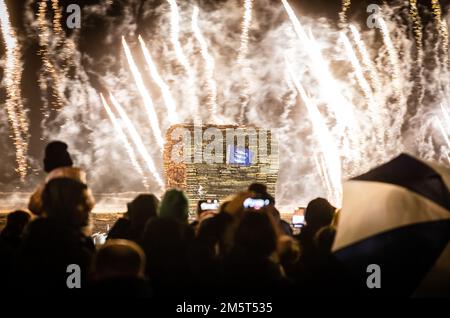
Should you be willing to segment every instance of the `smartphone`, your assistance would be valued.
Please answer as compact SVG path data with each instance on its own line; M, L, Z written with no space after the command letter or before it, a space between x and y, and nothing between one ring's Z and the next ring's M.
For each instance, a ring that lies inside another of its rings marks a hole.
M219 201L217 200L212 200L208 199L201 203L200 206L201 211L207 211L218 210L219 208Z
M269 199L258 199L248 198L244 201L243 206L243 207L247 209L251 209L258 210L265 206L268 206L270 203Z
M305 224L305 219L304 215L305 209L306 208L300 207L293 213L291 221L293 227L296 228L300 228L304 226Z
M292 218L292 224L294 228L300 228L304 226L304 216L298 215L294 215Z

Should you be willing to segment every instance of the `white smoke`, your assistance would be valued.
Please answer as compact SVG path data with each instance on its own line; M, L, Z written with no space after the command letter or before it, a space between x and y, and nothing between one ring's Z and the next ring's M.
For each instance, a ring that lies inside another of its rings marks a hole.
M259 0L255 2L250 34L248 60L250 64L248 122L262 128L280 128L280 170L276 198L281 208L288 210L305 204L316 196L326 196L326 190L316 169L313 158L318 148L318 142L304 106L286 73L286 55L294 64L294 72L319 108L341 151L344 177L349 178L393 157L404 150L428 159L446 163L448 150L434 120L442 101L448 100L449 87L448 70L437 66L424 69L424 81L427 87L423 105L413 105L414 113L407 113L409 106L399 103L392 82L392 67L389 63L389 54L378 30L367 30L365 26L358 27L382 81L382 90L374 95L380 112L374 115L368 112L365 97L357 82L343 46L339 41L339 30L326 19L299 15L304 28L317 42L329 66L339 91L345 99L350 102L357 119L359 149L353 149L341 132L335 116L329 109L327 92L320 88L320 79L314 76L304 46L293 33L292 25L281 3L267 0ZM137 42L138 32L142 35L163 79L169 86L177 105L178 115L182 122L191 122L192 116L186 82L188 78L177 59L170 41L170 5L164 1L156 8L146 1L138 24L136 2L120 1L122 9L120 16L110 16L110 2L84 7L82 29L73 33L69 39L51 37L50 54L60 76L64 99L64 106L53 119L45 123L44 137L48 140L56 139L66 141L77 165L87 170L90 184L98 192L144 191L142 183L103 108L99 96L102 89L110 90L124 107L135 124L162 175L162 159L147 119L143 105L120 45L120 37L126 36L153 100L164 133L169 124L161 93L149 76ZM237 123L240 104L239 97L243 82L237 59L240 40L240 28L243 12L242 1L231 1L203 7L196 1L178 1L180 12L180 42L198 81L194 93L198 96L200 113L205 123L208 118L206 79L199 47L191 31L191 19L194 3L200 7L199 24L215 63L215 79L218 91L217 101L219 112L231 123ZM399 20L399 15L405 10L399 7L383 8L383 17L387 23L392 41L399 58L401 93L408 98L414 89L414 79L411 75L414 65L414 41L410 34L410 26ZM90 28L95 33L90 21L102 21L100 41L88 45L106 48L101 56L92 56L82 49L83 33ZM75 42L72 60L75 76L63 76L60 53L55 43L62 40ZM36 39L38 26L32 0L28 0L26 18L28 34ZM374 129L386 130L384 145L378 145L373 138ZM425 57L434 54L434 43L424 43ZM372 116L377 116L383 127L374 127ZM157 192L157 187L149 175L150 191ZM92 77L100 84L93 85ZM348 156L352 151L356 152L356 156ZM430 33L434 26L429 23ZM5 130L4 121L0 129ZM43 93L43 102L47 102Z

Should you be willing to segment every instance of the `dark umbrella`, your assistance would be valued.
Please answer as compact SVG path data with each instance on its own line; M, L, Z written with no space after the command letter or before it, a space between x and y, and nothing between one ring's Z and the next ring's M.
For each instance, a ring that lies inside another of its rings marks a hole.
M450 168L428 163L403 154L391 161L345 183L342 208L337 229L337 233L333 248L334 254L361 286L370 293L404 296L417 295L450 295ZM369 264L379 265L381 289L370 289L367 285L367 279L372 273L367 271Z

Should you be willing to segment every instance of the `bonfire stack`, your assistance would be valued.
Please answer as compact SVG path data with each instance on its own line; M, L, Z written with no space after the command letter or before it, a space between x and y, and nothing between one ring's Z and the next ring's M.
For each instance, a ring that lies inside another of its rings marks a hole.
M171 126L166 133L166 142L164 150L164 166L167 188L176 188L183 189L189 197L191 214L195 211L197 201L201 199L217 199L222 200L232 194L246 189L251 182L259 182L267 185L269 193L275 194L279 166L278 161L278 145L275 133L255 127L228 125L209 125L195 126L191 124L180 124ZM211 153L212 139L203 133L209 128L214 128L221 133L223 146L221 150L223 160L210 162L205 159L205 154ZM251 158L245 163L233 161L234 149L238 149ZM227 134L236 133L245 136L244 143L238 144L236 137L231 144ZM179 156L174 156L175 152ZM191 155L184 156L186 153Z

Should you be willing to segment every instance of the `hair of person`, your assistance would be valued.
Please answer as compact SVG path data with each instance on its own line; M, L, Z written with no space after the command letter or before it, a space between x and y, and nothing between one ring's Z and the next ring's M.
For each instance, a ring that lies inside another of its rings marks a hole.
M183 191L176 189L169 189L164 195L161 201L159 209L159 217L167 217L174 218L182 222L187 222L189 214L189 202L187 197Z
M142 248L137 244L129 240L117 239L108 240L104 245L102 245L98 251L94 261L94 273L98 279L106 278L129 277L143 277L144 275L146 258Z
M132 228L144 228L146 223L149 219L153 217L157 217L157 213L159 204L159 200L155 195L151 194L139 194L134 200L127 204L127 215L130 220Z
M31 218L31 214L25 211L21 210L15 210L17 211L10 212L7 216L7 221L5 226L2 232L3 235L20 235L25 227L29 222Z
M276 250L277 244L277 232L272 219L268 214L257 212L246 212L243 216L236 230L234 240L234 245L249 255L254 255L258 257L268 257Z
M78 224L81 216L77 214L81 212L86 215L93 208L93 198L90 197L87 185L73 179L67 178L56 178L49 181L46 185L42 193L42 202L43 208L48 217L61 221L60 222L78 226L88 224ZM80 204L85 211L78 211Z
M333 219L336 208L331 205L326 199L322 198L316 198L308 203L308 205L305 211L305 219L307 226L314 228L319 228L330 225Z

